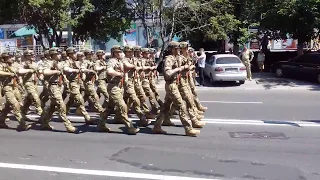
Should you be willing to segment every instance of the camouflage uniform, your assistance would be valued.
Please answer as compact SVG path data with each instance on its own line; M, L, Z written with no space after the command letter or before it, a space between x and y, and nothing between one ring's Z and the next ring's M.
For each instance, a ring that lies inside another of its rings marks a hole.
M23 81L22 76L18 76L18 85L15 89L15 94L19 102L21 102L21 106L22 105L22 101L23 103L25 96L26 98L26 93L25 88L23 84ZM20 51L17 51L15 55L15 67L16 65L20 67L21 67L22 62L21 57Z
M3 87L2 89L2 93L4 96L6 101L2 110L1 109L0 118L0 128L8 128L8 127L5 123L8 113L12 112L16 118L19 123L17 130L21 130L22 131L30 129L31 125L26 125L25 119L22 116L20 108L20 104L14 94L14 89L17 85L17 74L19 74L19 67L15 66L13 66L13 54L11 54L7 52L3 52L1 56L5 59L6 64L1 64L0 69L0 74Z
M104 98L104 102L102 106L105 107L108 105L109 101L109 96L107 88L107 85L106 80L107 82L106 75L106 66L107 64L105 60L101 58L104 52L102 50L98 50L96 53L96 54L98 57L98 58L95 63L94 68L98 75L97 86L97 92L98 96L101 92L102 93L105 99Z
M120 115L125 125L128 129L128 133L131 134L136 134L139 130L138 128L136 129L128 118L127 110L127 106L124 101L123 98L123 88L122 90L124 76L123 71L124 69L122 61L120 60L120 56L119 52L121 52L121 50L120 46L115 46L111 49L113 57L117 57L116 58L112 58L108 61L107 66L107 77L108 83L107 87L109 96L109 101L107 109L108 113L109 112L115 108L115 109ZM121 77L113 75L116 73L122 73Z
M150 104L152 108L152 111L157 112L157 108L158 110L156 103L155 96L152 90L151 89L150 85L149 78L151 75L151 70L149 69L151 66L150 62L148 58L141 58L142 63L142 67L146 68L143 73L142 78L142 86L146 95L149 99ZM143 49L141 50L143 54L147 54L149 53L149 49L145 48L141 48Z
M128 98L127 99L127 104L129 108L131 105L132 104L135 111L140 119L140 125L143 126L147 126L149 123L146 119L144 112L141 111L140 102L136 94L134 86L134 82L136 77L135 72L135 68L130 68L132 69L128 69L128 71L125 71L124 90L124 97ZM131 66L135 66L133 57L125 57L123 60L123 62L125 66L129 65ZM128 53L133 51L133 48L130 46L125 46L124 49L124 51Z
M69 82L69 81L64 73L62 71L63 83L63 91L62 96L64 100L65 100L69 93L70 93ZM67 51L63 51L61 54L61 59L63 60L59 62L61 62L61 65L63 65L69 60L67 55L66 52ZM68 109L67 112L69 111Z
M41 102L39 97L38 88L38 68L37 64L36 64L32 58L33 54L33 52L29 50L25 50L27 51L24 51L25 63L24 61L23 69L30 70L32 71L23 75L23 81L26 92L26 96L24 100L24 103L21 110L24 115L28 112L30 105L34 104L36 111L38 115L41 115L43 111L41 106Z
M85 96L88 98L86 98L100 114L100 119L98 123L98 130L104 132L110 132L110 129L106 127L105 122L105 121L107 117L107 112L105 112L105 111L99 103L99 98L96 92L96 90L94 84L94 78L95 80L97 75L96 75L95 71L92 70L93 66L93 63L87 60L83 60L85 61L80 62L80 66L81 70L85 75L85 77L83 81L85 89Z
M46 79L44 77L42 81L43 89L39 96L41 101L42 106L43 110L45 108L45 104L49 101L49 86L48 81L44 80ZM39 68L42 69L43 69L48 66L51 62L51 58L49 52L49 50L45 50L47 51L44 51L44 59L42 63L40 64Z
M81 77L80 76L80 69L79 62L75 61L75 59L69 59L64 65L64 72L66 75L69 81L70 93L69 101L68 101L66 106L68 111L72 105L74 105L80 109L81 113L84 117L87 125L94 124L94 123L86 110L83 97L80 92L80 88L79 81ZM66 52L71 56L76 52L75 48L68 48ZM74 57L69 57L72 58L76 58Z
M166 82L165 87L166 92L164 104L163 108L162 108L159 116L157 119L153 129L154 133L161 134L165 134L166 132L161 129L162 122L166 119L170 119L169 114L168 114L172 103L176 104L179 109L179 113L180 119L185 130L187 136L195 136L201 132L198 130L193 129L191 125L188 121L187 113L187 109L183 100L180 93L176 83L178 74L181 70L185 70L183 68L179 68L178 62L179 58L178 52L177 50L179 47L179 43L175 42L170 42L169 44L169 48L171 51L176 53L176 55L170 55L165 58L164 65L164 77Z
M149 77L150 87L153 92L155 96L156 101L157 101L161 108L163 105L163 103L160 97L159 93L157 89L157 85L156 84L155 79L157 72L156 63L154 58L150 58L149 61L150 66L155 67L154 71L153 69L150 76ZM150 53L154 54L155 52L155 50L154 49L150 49Z
M47 63L44 67L42 71L43 71L45 81L47 81L48 85L49 94L50 100L50 105L42 115L39 121L41 124L41 129L44 130L53 130L53 127L49 125L49 123L51 119L54 112L57 111L60 119L62 120L68 132L72 133L76 131L76 128L72 125L70 121L67 117L66 110L66 106L63 100L62 95L61 87L63 79L62 74L63 64L58 62L59 57L54 60ZM53 58L58 52L55 50L49 51Z

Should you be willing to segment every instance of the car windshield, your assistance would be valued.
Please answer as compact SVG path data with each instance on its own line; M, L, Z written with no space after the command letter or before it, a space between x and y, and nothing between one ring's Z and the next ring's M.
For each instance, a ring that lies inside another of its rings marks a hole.
M241 62L238 58L234 57L221 57L216 60L216 64L234 64L241 63Z

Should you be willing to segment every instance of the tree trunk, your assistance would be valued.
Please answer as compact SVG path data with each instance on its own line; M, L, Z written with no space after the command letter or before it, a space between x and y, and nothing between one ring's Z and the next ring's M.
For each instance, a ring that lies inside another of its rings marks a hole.
M297 54L298 56L303 55L303 47L304 41L303 40L299 40L298 38L297 52Z
M38 34L38 37L34 36L34 38L35 40L40 42L40 46L41 45L43 49L47 49L46 48L43 41L42 34Z

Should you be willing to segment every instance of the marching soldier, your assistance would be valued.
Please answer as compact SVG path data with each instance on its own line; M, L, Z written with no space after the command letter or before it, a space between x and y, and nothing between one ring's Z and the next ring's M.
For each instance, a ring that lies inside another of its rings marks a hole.
M155 60L155 49L152 49L151 47L150 52L150 57L149 61L150 65L153 69L151 72L151 75L149 77L150 87L153 92L155 96L156 100L160 106L161 108L163 105L163 103L158 92L155 80L155 76L156 77L158 78L157 71L157 66Z
M147 126L149 123L146 118L145 114L141 110L140 101L137 96L135 91L134 84L135 79L137 75L136 74L136 69L141 69L141 66L140 68L135 66L133 56L133 47L129 46L125 46L124 49L125 57L123 60L125 71L124 91L124 96L128 98L128 101L126 101L128 106L128 111L131 104L132 104L135 111L140 119L140 126Z
M72 47L68 47L66 51L68 56L70 59L64 65L64 66L63 70L67 77L69 81L70 93L69 101L68 101L66 106L68 111L72 105L75 104L76 108L80 108L81 113L84 117L86 122L86 124L91 125L95 124L89 115L85 108L84 100L83 97L80 92L80 86L79 82L81 73L81 70L79 66L79 62L76 61L76 49Z
M97 59L94 66L94 70L96 71L98 76L97 85L97 94L99 95L100 93L103 94L104 98L105 98L102 107L106 108L109 102L109 96L107 88L107 82L106 84L107 79L106 70L107 66L106 66L107 64L104 58L103 57L104 53L102 50L98 50L96 53Z
M170 119L169 114L168 114L172 103L176 104L179 109L179 113L180 119L185 130L187 136L197 136L201 131L193 129L191 124L188 121L187 113L187 109L177 86L177 78L179 73L189 68L186 66L179 67L178 63L179 57L179 42L170 42L168 47L171 55L165 57L164 66L164 77L166 82L165 86L166 94L163 107L161 110L160 115L157 119L153 129L154 133L159 134L166 134L166 131L162 130L161 125L165 119Z
M18 76L17 79L17 87L14 88L14 93L18 101L20 102L21 106L24 105L22 104L26 96L25 89L23 82L23 80L22 76ZM17 67L21 68L22 63L20 51L17 51L15 55L15 57L14 66Z
M155 96L153 92L150 87L150 84L149 79L151 75L151 73L155 68L156 67L152 67L149 60L149 49L147 48L142 48L142 56L141 60L142 62L142 66L144 69L144 71L142 75L142 86L146 95L148 98L153 112L157 112L158 108L156 104Z
M69 81L66 76L65 73L64 74L62 70L63 84L63 92L62 96L64 100L65 100L67 96L70 92L69 83ZM66 51L63 51L61 54L61 60L60 62L62 66L66 63L69 59L67 55Z
M57 110L59 117L63 122L66 128L68 133L74 133L77 129L72 125L70 121L67 117L66 110L66 106L63 100L62 96L61 87L63 79L62 74L61 72L63 68L63 64L61 62L59 65L60 58L59 53L55 50L51 50L50 53L53 60L49 63L46 64L42 70L42 72L44 75L44 79L46 79L48 86L50 100L50 104L48 108L42 115L39 121L41 125L41 129L44 130L53 130L54 128L49 123L52 117L53 113Z
M121 48L120 46L113 46L111 50L112 56L112 58L108 61L107 66L107 75L108 83L107 87L109 96L109 103L107 109L108 113L109 112L114 109L114 105L115 107L116 113L119 113L125 125L128 129L128 134L130 134L135 135L138 131L139 133L139 128L136 129L128 118L127 106L124 101L123 98L122 88L123 84L124 72L124 67L123 63L120 58Z
M23 54L25 61L23 67L26 71L26 73L22 74L23 81L26 92L26 96L24 100L24 103L22 107L21 111L25 116L29 110L30 104L31 106L33 102L35 107L38 115L41 115L43 111L41 104L41 103L38 92L38 75L39 73L37 64L35 62L34 55L32 51L30 50L25 50Z
M20 107L21 107L19 102L14 94L14 89L17 85L17 80L18 74L30 72L29 70L26 70L13 65L14 61L14 57L13 54L6 52L2 52L1 56L4 60L5 64L2 64L0 68L0 74L3 87L2 92L4 96L6 101L2 110L1 109L0 118L0 128L8 128L8 126L5 122L6 118L8 114L12 109L12 112L16 118L19 123L18 127L17 128L18 131L25 131L31 128L31 125L27 125L24 118L22 118L21 110Z
M49 101L49 89L48 85L49 86L48 82L45 78L44 76L42 81L43 89L39 96L40 97L41 105L43 109L45 108L45 104ZM50 64L51 58L49 50L45 50L43 56L44 54L44 58L41 64L39 64L39 69L43 70L44 68Z

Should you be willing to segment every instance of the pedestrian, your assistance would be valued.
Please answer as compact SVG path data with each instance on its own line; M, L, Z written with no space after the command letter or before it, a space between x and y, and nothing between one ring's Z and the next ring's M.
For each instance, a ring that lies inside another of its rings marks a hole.
M260 72L263 72L264 69L265 55L262 50L260 50L257 57L257 61Z
M204 71L205 67L206 55L203 48L200 48L199 50L200 56L198 56L198 62L199 70L200 86L204 86Z
M254 57L254 55L252 51L246 47L244 45L244 48L240 55L240 58L243 64L245 65L247 73L247 78L250 82L252 80L251 67L251 62Z
M155 54L155 62L158 63L160 59L161 52L161 48L159 47L158 46L157 51Z

